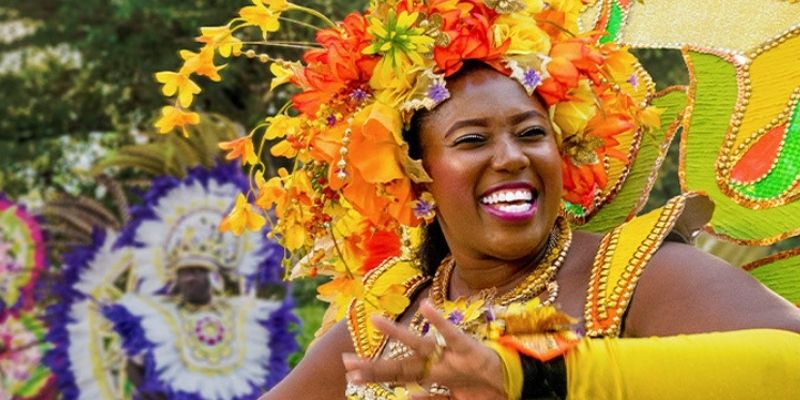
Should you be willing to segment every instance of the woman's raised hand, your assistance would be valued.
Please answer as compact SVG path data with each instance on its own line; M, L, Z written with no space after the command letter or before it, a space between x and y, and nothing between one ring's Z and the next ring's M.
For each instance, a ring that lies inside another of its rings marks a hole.
M370 382L387 382L418 383L426 389L434 385L444 386L449 389L449 394L437 394L413 398L418 399L490 400L507 398L504 389L502 364L498 355L491 349L462 331L456 326L441 316L429 301L425 299L420 306L420 311L436 330L434 334L421 337L410 330L387 319L380 317L373 317L372 321L379 330L409 347L414 355L403 359L395 360L380 359L374 360L361 359L353 353L346 353L342 355L347 374L347 381L354 384L362 384Z

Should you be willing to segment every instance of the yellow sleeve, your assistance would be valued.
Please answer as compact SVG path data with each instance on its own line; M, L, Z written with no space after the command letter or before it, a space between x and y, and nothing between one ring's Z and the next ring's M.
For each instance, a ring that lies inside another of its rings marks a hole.
M567 372L567 397L574 400L631 399L643 400L652 399L794 399L800 399L800 334L781 330L756 329L739 331L638 339L587 339L565 356Z

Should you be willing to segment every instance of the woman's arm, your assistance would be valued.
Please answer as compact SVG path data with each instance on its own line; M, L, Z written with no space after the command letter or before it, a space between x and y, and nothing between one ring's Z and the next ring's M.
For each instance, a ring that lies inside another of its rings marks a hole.
M272 389L260 397L259 400L282 399L296 399L321 400L344 399L346 383L345 376L345 370L342 360L342 353L350 353L354 351L350 335L344 321L340 321L313 345L309 349L299 364L292 370L288 376Z
M673 242L665 242L643 273L631 303L624 327L624 336L631 337L666 336L681 334L761 328L779 329L800 332L800 309L769 290L744 271L691 246Z

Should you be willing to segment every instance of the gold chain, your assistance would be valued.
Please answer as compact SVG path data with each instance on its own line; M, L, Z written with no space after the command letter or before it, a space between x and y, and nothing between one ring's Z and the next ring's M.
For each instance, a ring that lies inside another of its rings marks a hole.
M545 257L523 281L512 290L494 299L493 291L479 293L479 297L485 298L498 305L505 306L515 302L525 301L540 295L546 289L553 280L558 270L562 265L571 244L572 233L565 218L559 217L556 223L556 228L551 233L548 240ZM431 297L437 308L442 308L448 295L447 291L455 268L455 263L452 256L448 256L437 270L432 281L431 290Z
M499 297L494 298L496 290L483 290L477 296L500 306L506 306L514 302L525 301L540 295L546 289L549 294L542 304L552 304L558 294L558 284L554 280L556 274L562 265L571 244L572 234L568 223L565 218L559 217L556 223L556 227L549 236L544 259L538 264L527 278L512 290ZM452 256L448 256L440 265L433 278L430 291L430 296L438 309L442 309L447 296L447 291L456 265ZM413 354L408 347L397 341L389 341L389 359L400 359L408 357ZM418 309L413 316L409 326L417 335L422 336L425 320Z

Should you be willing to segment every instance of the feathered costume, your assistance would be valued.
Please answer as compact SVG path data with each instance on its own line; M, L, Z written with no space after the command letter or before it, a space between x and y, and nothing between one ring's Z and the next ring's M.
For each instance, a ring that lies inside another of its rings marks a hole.
M46 266L44 241L38 222L24 207L8 200L0 194L0 398L32 398L42 393L52 378L50 371L42 364L42 358L50 346L45 339L46 328L41 321L41 309L35 307L34 289L38 278Z
M245 183L237 165L221 164L212 170L194 169L182 180L170 177L156 179L144 198L144 203L132 210L132 221L120 235L95 231L93 245L68 254L64 285L60 289L63 301L51 308L50 315L56 321L49 335L58 347L48 355L48 362L58 375L60 388L66 399L111 399L128 398L137 393L159 393L173 399L253 399L288 373L288 355L298 348L289 326L297 321L292 312L291 298L265 300L254 297L261 285L283 285L280 272L281 249L266 238L266 231L242 237L219 233L217 225L230 206L230 201ZM216 292L210 305L196 309L187 309L171 294L176 262L188 260L193 264L214 266L212 282ZM124 367L127 359L142 363L144 383L132 391ZM236 287L225 293L224 282L234 282Z

